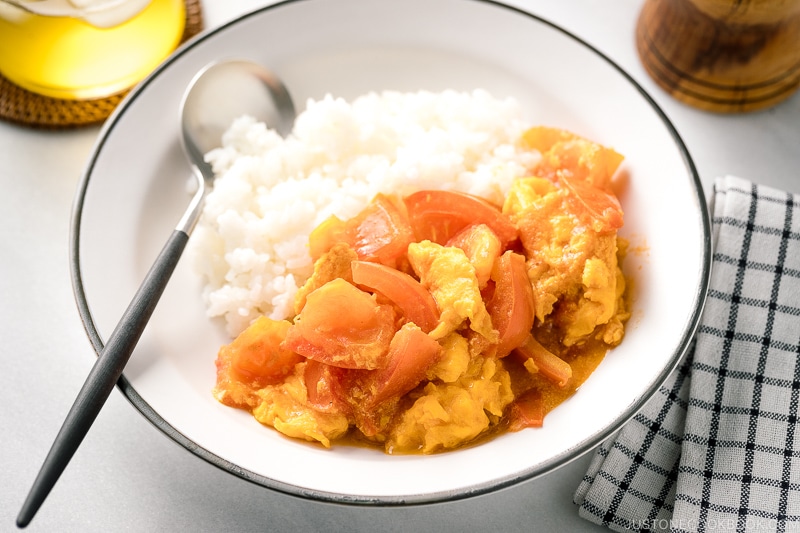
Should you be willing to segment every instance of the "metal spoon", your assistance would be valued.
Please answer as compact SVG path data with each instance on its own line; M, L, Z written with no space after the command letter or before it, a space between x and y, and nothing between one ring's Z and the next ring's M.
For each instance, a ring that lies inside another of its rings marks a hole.
M80 444L118 380L173 272L201 213L204 200L213 185L214 175L210 165L204 161L204 154L221 144L221 135L237 117L247 114L265 122L284 136L290 131L295 118L295 110L289 93L277 77L262 67L247 61L237 60L210 64L196 75L185 92L181 107L182 143L199 185L188 208L160 253L96 361L67 416L17 517L18 528L27 526L53 487Z

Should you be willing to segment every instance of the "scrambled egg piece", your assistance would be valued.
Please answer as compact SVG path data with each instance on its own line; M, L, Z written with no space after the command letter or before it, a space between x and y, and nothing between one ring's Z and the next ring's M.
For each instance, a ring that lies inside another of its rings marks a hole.
M358 259L357 253L346 243L337 243L327 252L322 255L314 264L314 271L312 275L303 286L299 288L295 295L294 309L295 315L300 314L305 304L308 294L321 287L330 281L339 278L352 282L351 262Z
M319 442L329 448L332 440L342 437L348 431L349 423L347 417L340 413L324 413L313 409L307 403L307 390L302 376L305 363L296 365L295 372L280 384L266 387L257 391L260 402L253 410L253 415L260 423L271 426L280 432L290 437Z
M440 321L437 327L430 333L431 337L437 340L456 330L468 319L470 328L491 342L496 343L499 337L497 330L493 329L490 316L482 299L475 270L463 250L453 247L445 247L427 240L417 243L413 243L408 246L408 259L423 286L431 293L440 311Z
M467 371L471 359L470 346L467 340L462 336L456 333L451 333L438 341L442 347L442 354L439 360L429 372L427 376L429 380L439 379L446 383L453 383Z
M536 318L541 321L552 313L556 324L564 331L564 345L569 346L581 341L599 325L608 324L618 314L625 281L618 264L617 236L614 231L596 231L575 212L574 202L568 201L569 190L555 187L549 180L541 178L523 178L515 182L502 210L519 225L521 241L526 252L528 271L534 289ZM603 333L604 337L621 340L622 322L618 316L614 323L620 326L612 332Z
M454 448L478 436L491 425L496 424L502 416L504 409L514 400L510 377L501 360L480 357L472 360L466 372L455 383L429 382L411 407L403 413L399 423L392 429L386 448L389 453L418 452L427 453Z

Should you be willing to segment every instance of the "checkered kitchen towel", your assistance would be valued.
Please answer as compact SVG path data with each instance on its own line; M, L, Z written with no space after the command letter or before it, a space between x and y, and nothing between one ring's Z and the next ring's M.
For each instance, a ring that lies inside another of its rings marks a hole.
M713 201L714 255L708 299L694 343L681 365L639 413L598 450L574 497L582 517L617 531L748 531L800 531L800 426L797 421L800 398L800 197L733 177L716 180Z

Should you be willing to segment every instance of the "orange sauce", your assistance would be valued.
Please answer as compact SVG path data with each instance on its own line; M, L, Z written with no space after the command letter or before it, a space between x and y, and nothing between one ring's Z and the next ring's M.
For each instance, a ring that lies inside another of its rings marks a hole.
M541 375L533 375L511 356L504 360L506 370L511 374L512 382L515 386L515 395L530 389L537 389L542 396L547 414L575 394L602 362L610 347L599 341L593 340L561 352L560 356L570 364L573 373L572 377L564 387L559 387ZM354 427L344 436L336 440L336 444L341 445L375 449L383 452L384 442L370 440ZM504 417L501 422L490 427L473 440L458 447L467 448L485 443L508 431L508 419ZM443 449L433 453L446 453L453 450ZM398 455L415 454L415 452L402 452ZM556 348L552 344L549 348Z

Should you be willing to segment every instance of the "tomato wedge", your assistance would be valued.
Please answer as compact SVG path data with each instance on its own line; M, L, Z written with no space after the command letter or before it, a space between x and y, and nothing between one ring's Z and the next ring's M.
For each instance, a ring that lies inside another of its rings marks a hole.
M350 376L354 385L364 393L364 403L359 407L369 410L381 403L401 397L419 384L426 376L426 371L437 362L443 352L440 344L413 324L407 323L397 332L392 340L389 351L389 363L385 368L369 372L359 371L352 371Z
M295 365L303 360L301 356L290 350L282 348L281 344L291 324L286 320L278 321L261 316L229 344L221 347L218 358L230 360L230 368L240 380L258 386L262 386L280 381L293 370Z
M545 414L545 407L541 393L535 389L530 389L516 398L512 404L509 415L509 431L519 431L528 427L542 427Z
M346 400L346 393L341 383L341 375L345 370L309 359L306 363L303 376L306 385L308 403L316 409L323 412L330 413L336 412L348 414L349 410Z
M568 363L542 346L532 335L529 335L520 346L516 347L515 353L522 363L531 358L539 373L559 387L564 388L572 377L572 368Z
M486 224L499 238L504 248L518 237L517 227L504 215L498 207L483 199L459 192L438 190L424 190L412 194L404 198L410 223L417 241L428 240L443 245L464 228L473 224Z
M491 317L492 325L499 331L500 339L497 349L497 356L503 358L525 341L529 335L534 322L534 298L533 289L528 276L524 256L507 250L497 261L492 272L492 278L494 282L494 291L486 307Z
M559 175L558 179L570 193L570 202L578 213L582 213L594 230L600 232L617 230L623 226L623 211L616 196L600 189L586 182L569 178L563 175Z
M406 215L404 205L398 199L379 193L373 199L359 214L352 218L344 221L333 215L324 221L312 231L309 237L309 249L312 259L316 260L338 242L345 242L357 252L359 259L377 262L391 266L396 266L398 261L404 257L408 246L414 239L414 234Z
M389 363L387 367L376 372L374 379L376 385L372 402L379 403L394 397L400 397L414 388L425 378L427 370L437 362L442 352L441 345L420 329L411 324L405 324L396 334L392 340L389 352Z
M407 320L417 325L426 333L431 331L438 325L439 317L439 312L435 301L429 292L413 277L401 271L380 264L363 261L353 261L351 265L352 275L354 283L380 293L391 301L400 309Z
M340 277L325 284L308 295L305 306L288 330L282 346L308 358L334 366L346 368L375 369L385 367L388 361L387 354L391 340L395 332L395 314L391 305L379 305L373 296L357 288Z
M385 194L378 194L358 216L348 222L348 233L352 241L352 247L358 254L360 259L377 262L391 266L395 266L397 260L405 256L408 245L413 242L414 236L413 231L402 208L402 203Z
M576 179L587 182L608 191L612 177L622 162L624 157L613 149L603 146L565 130L541 126L537 126L525 131L521 139L523 146L540 151L543 159L534 170L534 174L552 179L558 173L567 173Z

